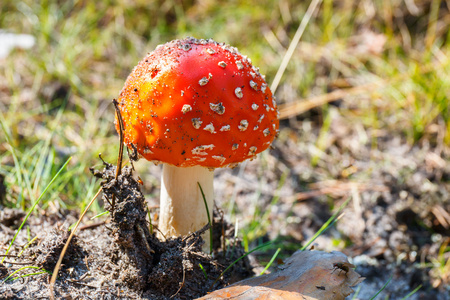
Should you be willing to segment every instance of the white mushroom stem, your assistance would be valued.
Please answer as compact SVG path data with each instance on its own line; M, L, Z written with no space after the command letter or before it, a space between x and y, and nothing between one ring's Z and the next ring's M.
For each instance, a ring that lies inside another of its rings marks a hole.
M212 214L214 202L213 182L214 172L206 168L198 166L183 168L170 165L164 163L161 184L160 209L159 229L165 237L185 235L191 232L195 232L205 226L208 222L207 212L201 191L198 185L200 183L208 206L209 214L212 221ZM202 236L205 242L202 250L209 251L210 239L209 230Z

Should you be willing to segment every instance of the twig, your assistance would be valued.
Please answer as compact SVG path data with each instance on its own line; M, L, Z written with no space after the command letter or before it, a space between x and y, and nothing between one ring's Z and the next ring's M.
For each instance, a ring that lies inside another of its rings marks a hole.
M384 185L372 185L361 183L353 182L331 181L325 181L310 186L313 188L317 187L318 188L305 192L300 192L296 194L291 198L289 198L288 202L297 202L305 200L311 198L329 194L337 196L344 196L353 190L360 191L375 191L384 192L388 191L388 187Z
M120 131L119 133L120 143L118 159L115 179L117 180L117 179L121 172L123 153L123 146L124 138L123 134L124 128L123 121L120 110L118 107L118 103L116 99L113 99L113 103L117 114L117 116L119 123L119 127Z
M80 227L79 230L81 231L89 229L92 229L105 224L106 223L106 219L105 221L103 221L91 224L85 225Z
M120 110L118 107L118 103L116 99L113 99L113 103L116 111L117 117L119 124L119 135L120 139L119 152L117 163L115 179L117 180L121 172L123 155L123 149L124 135L123 130L124 132L124 127L122 118ZM114 211L115 201L115 196L113 193L112 198L112 212Z
M147 251L148 251L153 254L155 253L155 251L151 249L146 238L144 231L139 225L135 225L137 226L137 229L141 237L141 238L145 244L145 245L147 249Z
M334 91L330 93L324 94L306 99L302 101L297 101L294 103L285 104L279 106L280 120L295 116L307 111L311 109L322 105L342 98L346 96L358 94L370 91L379 86L379 83L372 83L345 89L339 89Z
M102 190L102 188L100 188L89 203L79 218L77 222L73 228L71 233L62 250L57 263L53 271L53 273L50 282L49 288L49 292L51 300L54 300L54 285L56 281L56 278L58 273L64 256L67 250L71 240L73 237L77 229L83 218L94 201L98 196Z
M24 265L29 265L33 263L34 262L14 262L4 261L3 264L9 264Z
M183 264L183 280L181 285L175 294L174 294L169 298L171 299L177 295L180 291L184 285L185 281L185 268Z
M83 286L92 288L97 289L98 287L91 285L90 285L76 281L75 280L67 279L67 281L71 283L76 284Z

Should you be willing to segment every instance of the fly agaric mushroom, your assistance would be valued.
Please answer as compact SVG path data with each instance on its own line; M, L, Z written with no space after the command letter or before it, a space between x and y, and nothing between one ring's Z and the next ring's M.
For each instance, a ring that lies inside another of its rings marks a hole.
M272 94L259 70L253 66L248 58L240 54L237 49L211 40L201 40L190 38L181 40L175 40L159 46L145 57L134 69L127 79L118 100L124 125L124 142L130 149L135 148L140 156L156 163L164 163L161 186L159 230L167 237L183 235L199 230L208 223L207 213L198 183L203 189L211 217L214 203L213 184L213 168L232 166L247 159L251 159L270 145L278 132L277 106ZM206 250L210 242L208 235L204 235L205 245ZM115 128L119 130L117 119Z

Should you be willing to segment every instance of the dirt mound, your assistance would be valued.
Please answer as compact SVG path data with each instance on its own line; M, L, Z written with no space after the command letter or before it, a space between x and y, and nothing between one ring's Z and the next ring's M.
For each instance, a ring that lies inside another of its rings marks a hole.
M105 162L103 171L93 171L94 175L102 179L103 199L106 209L111 213L107 224L98 223L93 226L87 226L72 240L64 258L54 290L56 298L63 297L70 298L85 297L119 299L191 299L199 297L236 281L254 275L247 257L241 260L222 276L222 272L235 260L245 252L238 242L233 249L222 249L222 243L216 243L213 256L202 252L203 241L201 235L209 226L187 236L159 240L147 217L147 205L139 187L138 181L133 177L132 168L127 166L123 168L120 175L115 180L116 166ZM32 217L27 221L30 235L38 235L37 239L27 245L23 254L20 246L14 248L5 263L0 266L0 279L5 280L7 276L13 274L0 289L0 294L5 299L29 299L49 296L48 281L69 235L67 228L63 229L55 216L44 216L40 218ZM220 214L216 212L213 227L218 241L231 237L232 227L224 222ZM0 222L14 227L25 214L19 210L7 210ZM22 230L19 234L19 239L25 239L26 232ZM30 274L30 268L37 274L21 277L26 274ZM48 231L38 234L44 227ZM14 232L10 230L9 240ZM24 265L28 267L18 271ZM227 236L221 237L227 231Z

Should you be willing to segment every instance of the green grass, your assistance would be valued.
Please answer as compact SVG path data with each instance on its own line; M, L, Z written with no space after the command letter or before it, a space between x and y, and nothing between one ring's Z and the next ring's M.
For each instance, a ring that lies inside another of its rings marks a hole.
M28 210L28 212L26 216L23 220L16 233L10 243L5 253L5 255L7 255L13 244L17 236L25 224L30 215L32 214L34 210L40 202L43 197L52 185L59 177L60 174L63 170L68 164L70 162L71 158L69 158L59 170L44 189L39 197L35 200L33 204ZM0 261L2 262L5 260L6 256Z
M86 167L100 164L96 156L100 151L107 160L112 160L117 152L117 138L112 125L114 114L110 100L117 96L126 77L136 63L159 43L186 36L209 37L237 46L255 62L267 76L268 83L272 81L288 45L305 13L308 4L295 1L264 1L264 5L257 1L195 4L168 1L161 4L136 1L127 3L100 2L96 3L44 1L7 1L0 8L0 27L12 32L33 34L36 38L36 45L32 51L15 50L0 67L1 88L0 111L2 121L10 136L10 143L21 163L11 162L12 150L6 143L5 135L0 136L1 174L15 173L15 179L7 177L8 187L21 190L9 202L24 207L31 204L42 183L51 172L43 164L47 159L61 161L69 154L76 153L67 180L68 189L58 194L64 199L59 204L74 207L92 197L94 184ZM388 8L384 2L370 0L375 16L369 16L365 8L350 1L325 1L321 4L319 13L313 16L282 78L280 86L291 88L300 98L326 92L330 84L339 79L346 79L350 84L379 82L382 88L365 93L357 110L347 112L352 122L361 122L368 127L386 128L406 135L411 143L426 141L439 145L450 142L450 75L450 66L448 41L450 36L442 27L450 21L437 10L435 1L424 7L423 13L415 16L412 26L406 18L393 18L392 14L397 8L404 12L403 4L391 4ZM387 39L383 53L355 52L355 46L364 42L358 39L358 28L367 23ZM323 139L330 127L325 109L321 134L316 146L320 151L324 146ZM20 178L19 169L28 171L29 176ZM443 130L443 134L436 134L436 125ZM313 165L321 158L315 157Z

